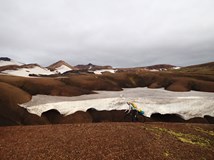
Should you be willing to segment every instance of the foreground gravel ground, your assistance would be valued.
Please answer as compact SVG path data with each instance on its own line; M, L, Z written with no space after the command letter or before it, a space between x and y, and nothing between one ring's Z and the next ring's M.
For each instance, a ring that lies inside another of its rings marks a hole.
M189 159L214 160L214 125L186 124L164 123L89 123L87 124L52 125L34 126L24 126L4 127L0 127L0 160L40 160L82 159L104 159L102 160L119 159L123 160L144 159L148 160L161 159Z

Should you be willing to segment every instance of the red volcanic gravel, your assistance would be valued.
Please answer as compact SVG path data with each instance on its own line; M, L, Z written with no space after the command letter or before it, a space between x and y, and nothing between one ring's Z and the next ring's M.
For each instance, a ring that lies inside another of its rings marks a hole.
M199 159L214 160L214 137L213 133L214 129L214 125L191 124L161 123L89 123L87 124L50 125L36 126L24 126L0 127L0 159L3 160L52 160L54 159L58 160L66 159L105 159L103 160L118 159L124 160L143 159L150 160L159 159L157 160L166 159ZM193 144L179 140L174 133L178 134L181 133L186 135L189 134L198 138L193 141L199 141L199 144ZM201 145L204 140L208 142L205 146Z

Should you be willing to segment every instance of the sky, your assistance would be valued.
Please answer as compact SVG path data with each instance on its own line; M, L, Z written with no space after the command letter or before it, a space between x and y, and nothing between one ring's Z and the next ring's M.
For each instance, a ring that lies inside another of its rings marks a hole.
M47 66L59 60L64 60L72 65L93 63L99 65L111 65L115 67L130 67L145 66L157 64L171 64L179 66L184 66L209 62L214 61L214 0L113 0L0 0L0 57L9 57L15 60L26 63L36 63Z

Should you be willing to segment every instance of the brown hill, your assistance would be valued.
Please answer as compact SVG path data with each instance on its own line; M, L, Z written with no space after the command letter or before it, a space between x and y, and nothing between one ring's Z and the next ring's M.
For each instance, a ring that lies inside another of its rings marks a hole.
M190 73L196 74L207 75L214 75L214 62L209 62L211 63L207 63L196 65L195 65L184 67L177 71L177 72Z
M101 76L99 76L92 74L89 74L85 75L81 75L69 76L71 77L61 79L64 83L71 86L75 86L83 89L90 90L104 90L115 91L122 90L122 88L116 83L110 79L106 79Z
M6 83L0 82L0 91L1 89L0 96L0 102L17 104L18 103L24 103L30 101L31 97L32 96L28 93L14 86L10 85Z
M27 102L31 99L31 95L24 91L14 86L1 82L0 83L0 91L1 89L0 96L0 126L8 125L12 125L35 124L46 124L49 122L42 118L41 118L36 115L30 114L26 109L22 108L16 104L18 104Z
M27 92L32 95L40 94L49 95L68 96L77 96L79 95L93 93L92 91L80 88L76 86L66 85L61 79L57 78L29 78L23 77L11 76L1 75L0 78L0 82L4 82L15 86Z

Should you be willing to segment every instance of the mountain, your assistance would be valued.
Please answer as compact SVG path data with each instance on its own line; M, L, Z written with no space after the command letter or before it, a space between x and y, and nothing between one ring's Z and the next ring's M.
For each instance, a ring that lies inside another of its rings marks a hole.
M77 69L64 61L61 60L47 67L49 70L59 72L57 73L62 73L72 70L73 70Z
M88 70L92 71L106 69L113 69L112 66L107 66L109 65L105 66L103 66L95 65L90 63L86 65L79 65L75 66L77 69L82 70Z

